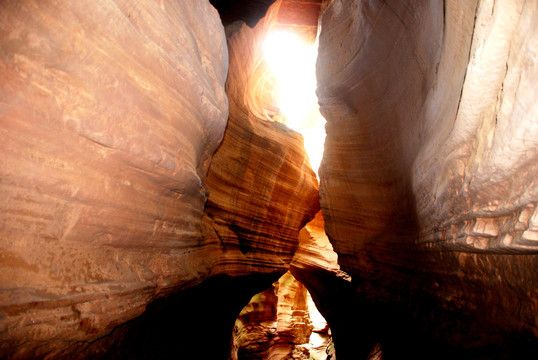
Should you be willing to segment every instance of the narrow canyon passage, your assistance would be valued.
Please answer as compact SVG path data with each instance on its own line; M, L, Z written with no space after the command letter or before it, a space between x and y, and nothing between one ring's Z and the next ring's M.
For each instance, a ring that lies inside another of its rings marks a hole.
M525 359L538 348L538 55L538 2L519 0L170 0L148 1L100 0L21 0L0 2L0 313L0 358L5 359L444 359ZM328 324L314 330L308 297ZM325 341L317 348L309 346L313 332Z

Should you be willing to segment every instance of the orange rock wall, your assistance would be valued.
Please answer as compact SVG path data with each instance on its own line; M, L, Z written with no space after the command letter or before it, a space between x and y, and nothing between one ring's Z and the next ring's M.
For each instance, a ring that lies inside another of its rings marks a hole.
M208 178L210 193L206 207L208 236L214 236L224 250L224 256L219 265L219 272L230 274L252 271L285 273L299 242L299 230L314 217L319 208L319 203L317 178L310 166L304 149L302 136L277 122L278 118L269 116L272 101L270 89L271 79L263 60L263 40L266 33L274 26L280 3L276 2L253 30L242 23L227 27L230 64L226 90L229 98L230 114L225 136L213 159Z
M243 302L290 268L306 284L331 327L340 359L382 348L386 356L454 357L485 352L486 357L512 357L534 347L538 336L537 185L537 71L536 58L538 4L532 1L421 1L335 0L324 2L318 64L318 94L322 112L327 120L326 151L319 178L325 230L339 258L315 239L322 237L319 222L298 233L319 209L316 178L305 157L301 137L278 123L270 94L272 81L260 55L263 36L275 23L282 1L277 1L255 28L234 24L226 29L230 58L218 13L205 1L128 2L108 0L67 2L24 0L2 2L0 9L0 149L2 157L0 171L0 358L80 358L106 353L111 344L119 344L109 356L144 357L137 350L123 349L124 339L148 339L147 330L159 337L150 316L171 321L162 331L175 340L173 329L189 312L195 328L180 333L190 349L175 349L179 354L200 355L201 343L192 343L211 321L214 339L228 333ZM212 308L210 298L227 290L233 294ZM152 310L136 321L127 322L143 313L149 303Z
M83 357L106 353L108 347L144 327L144 320L121 325L143 313L149 303L164 296L182 297L182 292L211 277L218 277L202 291L190 291L185 304L202 307L207 305L195 297L205 298L222 287L247 289L209 313L217 328L229 333L239 310L251 296L286 271L297 244L298 231L319 209L316 178L306 161L301 137L279 125L244 112L246 89L241 66L258 59L247 33L241 37L249 48L240 48L231 40L230 74L225 34L217 12L205 1L169 1L136 3L110 0L72 2L23 0L3 3L0 9L0 120L2 163L0 170L2 221L0 235L0 357L25 358L45 357L64 358ZM161 301L154 312L166 314L174 300ZM228 117L228 95L232 103L227 133L211 165L212 158L223 137ZM171 312L180 319L204 309L187 309ZM243 276L268 273L275 275L237 280L219 275ZM117 356L126 356L130 349L116 348Z
M286 269L298 245L299 230L312 218L319 207L316 175L311 169L304 151L302 137L279 123L257 117L247 108L249 93L244 92L255 79L244 79L245 70L257 62L256 57L245 65L245 59L257 40L249 27L243 26L242 30L230 37L230 71L227 90L230 95L230 116L226 133L221 146L215 155L208 179L208 184L211 190L206 209L208 226L225 250L222 271L228 273L241 272L244 266L264 272Z
M57 354L109 333L113 327L142 313L147 303L159 294L200 280L212 265L204 255L201 220L207 195L205 180L210 160L223 135L228 112L224 83L227 71L227 51L223 29L216 12L206 1L186 6L186 2L135 3L126 1L29 1L2 2L0 13L0 99L0 120L2 164L0 171L2 225L0 229L0 353L18 358Z

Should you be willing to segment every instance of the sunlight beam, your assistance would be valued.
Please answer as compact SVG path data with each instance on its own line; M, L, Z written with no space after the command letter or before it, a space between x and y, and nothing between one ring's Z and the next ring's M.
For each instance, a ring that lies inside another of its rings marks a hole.
M264 43L264 56L271 70L276 77L277 95L277 106L280 110L281 115L285 117L287 126L303 135L305 148L309 158L312 169L317 173L323 155L325 136L325 120L320 113L317 97L315 92L317 84L315 73L315 66L317 55L317 44L309 45L302 41L300 37L288 31L280 31L269 32Z

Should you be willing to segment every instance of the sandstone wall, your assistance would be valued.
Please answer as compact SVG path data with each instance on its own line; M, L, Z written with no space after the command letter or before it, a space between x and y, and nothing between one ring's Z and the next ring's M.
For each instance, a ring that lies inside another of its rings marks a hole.
M322 17L318 65L318 92L321 111L328 121L325 155L320 172L320 194L326 229L344 270L350 273L358 300L387 305L377 314L388 323L380 332L395 328L393 339L414 329L428 339L468 347L479 347L485 344L535 343L538 335L537 310L538 249L536 239L537 163L536 147L538 140L536 81L538 71L536 55L538 4L526 1L373 1L335 0L329 2ZM504 351L518 351L506 345L497 356ZM387 318L388 309L396 311Z
M204 321L214 321L212 337L228 339L237 313L250 298L286 271L296 246L299 229L319 209L316 178L305 159L301 138L296 134L243 112L245 90L240 66L257 59L250 47L233 49L228 91L233 102L227 134L207 177L213 155L222 140L228 116L228 102L224 86L228 69L228 53L224 30L217 13L207 1L134 2L105 0L72 2L23 0L3 3L0 8L0 120L2 162L0 178L2 221L0 236L0 357L23 358L83 358L105 354L112 345L111 357L142 358L161 345L174 347L177 343L160 341L179 331L180 342L190 345L179 354L197 354L204 339L195 330L180 332L172 320L185 321L201 331ZM226 288L234 294L208 311L208 298ZM151 302L149 314L138 320L125 323L141 314ZM155 328L151 316L169 321ZM155 354L168 354L161 346ZM218 349L226 351L227 343Z
M60 355L64 350L79 347L110 332L113 327L142 313L147 303L159 294L198 281L212 267L202 240L201 221L208 190L205 181L210 160L223 135L228 112L224 85L227 69L227 53L224 32L217 13L207 2L165 1L159 2L97 1L27 1L3 2L0 10L1 96L0 116L2 161L0 180L2 223L0 230L0 338L0 353L16 357L34 357L47 353Z

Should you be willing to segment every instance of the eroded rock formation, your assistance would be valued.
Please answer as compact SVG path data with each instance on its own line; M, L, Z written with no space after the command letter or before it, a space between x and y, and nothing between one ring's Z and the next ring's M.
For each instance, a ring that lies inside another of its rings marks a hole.
M227 27L230 64L226 89L229 99L230 114L226 134L219 149L215 154L208 178L208 183L211 190L206 209L209 237L212 232L225 250L222 273L234 274L234 263L247 266L253 270L257 267L261 271L276 270L284 274L299 243L298 235L301 228L312 219L319 208L316 176L310 166L304 149L302 136L277 122L278 116L271 113L273 99L270 92L271 77L263 61L263 37L274 25L280 2L277 2L253 30L241 22Z
M255 55L238 57L232 50L228 87L232 104L227 134L217 154L207 181L208 168L224 133L229 105L224 90L228 62L224 31L216 11L205 1L119 2L108 0L70 3L30 0L2 3L0 41L2 161L1 174L2 222L0 242L0 356L14 358L103 356L113 346L110 357L146 358L149 352L164 355L166 350L158 347L177 330L173 320L193 322L192 313L206 313L195 320L215 322L211 336L228 339L236 316L251 296L265 288L286 271L297 243L298 230L318 211L317 181L305 158L300 136L277 125L266 123L243 111L250 88L243 86L245 77L238 67L257 59ZM204 341L196 331L179 331L191 348L173 349L173 354L200 354L196 345ZM233 294L210 311L203 310L211 293L229 289ZM228 343L216 349L206 349L206 356L220 358ZM151 301L150 313L132 322L126 322L142 314ZM157 319L163 319L163 326L151 327ZM210 277L201 287L186 291ZM209 188L208 212L204 213ZM135 340L122 342L126 335Z
M535 345L538 334L537 312L538 266L536 232L537 171L538 115L536 82L538 71L536 53L537 39L538 3L522 1L370 1L332 0L323 14L318 63L318 92L321 111L328 121L325 155L320 172L320 196L327 231L343 269L351 274L358 303L365 301L385 325L376 329L385 336L417 356L413 351L435 346L454 345L471 357L484 346L493 345L492 357L512 356L522 347ZM331 323L335 335L339 330Z
M106 0L72 2L23 0L0 3L0 121L2 165L0 169L0 357L7 358L139 358L175 356L226 358L234 319L251 296L272 284L288 268L308 288L332 330L339 360L383 353L384 358L514 358L536 347L538 335L537 154L538 2L518 0L425 1L333 0L324 2L317 74L320 106L328 125L320 189L323 215L299 232L319 209L316 178L305 157L300 136L280 125L272 99L270 78L260 57L263 36L277 21L277 9L299 1L278 1L254 28L235 23L226 28L230 60L219 15L206 1L135 2ZM338 255L330 251L323 228Z
M299 243L298 232L315 214L319 207L316 175L311 169L305 154L301 136L275 121L266 111L271 108L272 100L265 85L267 69L263 67L262 39L274 20L271 13L252 30L244 24L234 24L229 29L230 68L226 88L230 104L230 114L226 133L221 145L214 157L208 179L211 191L206 207L207 237L219 242L224 252L219 271L228 274L240 273L244 270L265 272L272 271L280 275L285 272Z

